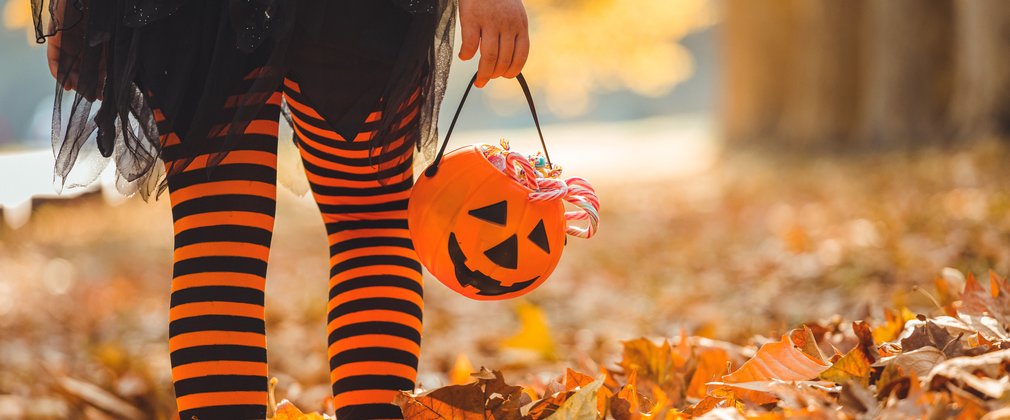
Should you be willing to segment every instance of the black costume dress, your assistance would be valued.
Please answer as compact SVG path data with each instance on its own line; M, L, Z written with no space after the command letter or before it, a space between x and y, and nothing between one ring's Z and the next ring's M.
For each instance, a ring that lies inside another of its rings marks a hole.
M91 183L111 158L116 162L117 188L124 193L140 192L145 201L153 191L161 192L167 186L160 176L160 142L152 108L163 112L183 145L197 146L204 139L226 135L223 146L212 154L207 166L219 164L267 98L275 92L289 71L298 72L297 79L332 128L346 138L352 138L371 110L392 111L419 89L422 103L415 147L430 156L436 142L437 109L444 93L451 58L456 5L453 0L32 0L37 43L60 32L61 37L52 130L56 183L63 188L72 169L79 171L72 186ZM211 116L224 105L228 95L249 75L254 75L252 84L247 81L232 123L224 127L211 124ZM394 120L384 118L371 144L373 156L382 153ZM72 100L64 101L62 87L72 82L76 86Z

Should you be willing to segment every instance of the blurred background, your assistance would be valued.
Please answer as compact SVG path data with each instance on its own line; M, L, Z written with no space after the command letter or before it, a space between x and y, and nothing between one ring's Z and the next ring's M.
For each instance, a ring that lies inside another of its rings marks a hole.
M552 157L564 166L564 176L584 176L596 186L602 201L601 230L592 240L571 240L552 279L520 301L474 303L427 277L424 342L419 386L428 389L445 385L472 366L502 369L519 383L541 383L569 366L591 372L619 357L621 340L690 334L743 343L756 336L775 336L802 322L842 315L848 318L882 317L881 307L932 308L932 302L919 288L958 272L1010 271L1010 207L1005 142L1010 129L1010 4L1000 0L527 0L533 48L525 72L534 90ZM116 193L108 171L90 186L55 193L49 132L54 87L42 47L34 43L27 0L2 0L0 87L0 418L107 418L173 415L166 333L172 250L171 219L166 195L149 203ZM305 410L323 410L328 392L324 331L327 261L325 233L312 199L300 194L306 183L292 148L279 157L282 183L268 278L268 326L271 374L279 378L278 398L290 398ZM476 93L460 119L458 145L509 138L515 150L536 151L538 142L518 86L505 78ZM476 63L454 62L442 115L443 131Z

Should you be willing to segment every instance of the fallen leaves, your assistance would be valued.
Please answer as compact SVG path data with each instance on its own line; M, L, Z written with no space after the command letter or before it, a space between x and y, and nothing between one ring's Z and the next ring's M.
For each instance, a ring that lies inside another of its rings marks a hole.
M886 366L890 364L898 367L907 372L915 373L918 376L922 377L928 375L936 365L946 360L946 355L940 350L931 346L927 346L904 352L900 354L882 359L880 366Z
M942 389L948 383L968 388L990 398L996 399L1003 398L1010 389L1010 350L1003 350L971 357L959 357L947 360L935 366L931 371L927 379L931 389Z
M836 383L843 383L854 382L864 386L868 385L873 365L880 356L874 345L872 334L865 322L855 322L852 327L859 339L859 344L839 359L829 368L819 375L822 379Z
M884 320L844 323L840 320L801 326L754 349L682 333L679 338L657 341L643 337L623 342L622 356L613 369L604 368L598 377L569 369L543 386L541 394L528 387L506 384L501 372L483 370L472 375L477 380L469 384L449 386L418 395L404 393L399 403L408 419L450 418L512 420L570 419L583 420L602 418L621 420L698 418L727 419L837 418L841 412L847 417L942 418L979 418L1000 411L1010 395L1010 350L1004 349L1007 324L1001 323L1010 311L1006 282L992 274L988 291L968 275L963 293L953 286L939 291L947 302L935 316L915 315L903 308L884 311ZM825 348L834 354L825 358Z
M465 385L452 385L417 395L405 392L399 396L395 402L400 406L406 418L417 419L521 419L520 409L531 402L531 398L525 393L522 387L507 385L501 372L490 372L482 368L481 372L474 374L476 381Z
M756 355L745 363L737 370L721 378L724 384L759 383L774 381L801 381L815 378L829 367L822 359L819 353L810 354L816 349L811 331L805 327L791 334L783 336L780 341L768 343L759 348ZM756 388L751 387L736 391L736 397L744 400L761 404L774 402L775 398ZM802 340L793 340L792 335L797 335ZM801 342L798 347L797 341Z

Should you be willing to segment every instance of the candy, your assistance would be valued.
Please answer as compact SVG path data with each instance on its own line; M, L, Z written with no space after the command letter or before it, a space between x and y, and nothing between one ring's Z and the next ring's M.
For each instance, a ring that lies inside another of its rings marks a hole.
M566 230L568 235L584 238L592 237L598 229L600 201L595 191L588 181L580 177L572 177L565 180L560 179L562 170L561 166L549 163L546 157L540 152L527 156L511 151L507 140L503 138L499 141L500 147L482 143L480 149L489 162L517 182L533 190L529 195L530 201L543 201L563 199L580 210L564 212L567 221L583 220L588 221L587 227L581 227L569 225Z

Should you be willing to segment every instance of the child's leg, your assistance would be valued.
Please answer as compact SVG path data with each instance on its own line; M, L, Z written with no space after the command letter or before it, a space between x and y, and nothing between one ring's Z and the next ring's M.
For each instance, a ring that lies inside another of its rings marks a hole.
M202 152L189 152L198 156L185 171L170 177L168 183L174 223L175 245L169 331L172 372L180 419L262 419L266 417L268 377L264 315L264 286L275 212L277 131L281 93L277 92L269 100L230 152L207 179L206 167L207 155ZM163 157L168 168L186 157L175 134L162 135ZM167 125L156 111L161 133L167 133ZM222 123L230 122L231 112L222 111ZM222 138L206 140L208 145L218 145Z
M330 248L330 286L328 311L328 334L331 382L338 419L401 418L400 408L390 404L399 390L414 390L422 325L422 283L420 266L407 229L407 203L412 185L412 147L401 137L385 155L368 159L369 122L364 123L363 130L353 141L347 141L332 131L304 99L296 82L286 79L284 89L295 127L295 135L311 187L326 226ZM387 180L386 186L377 181L374 164L388 161L403 162L379 175ZM403 126L417 117L406 107L404 111ZM368 121L375 122L381 116L373 112Z

